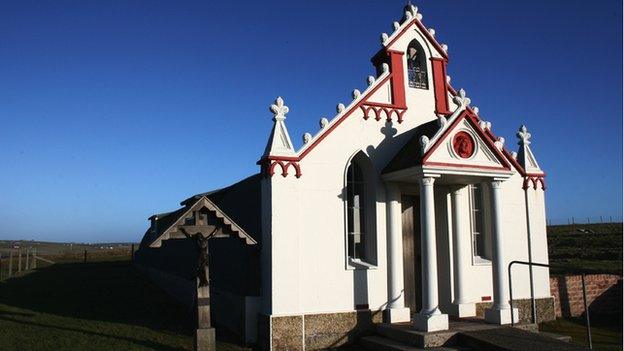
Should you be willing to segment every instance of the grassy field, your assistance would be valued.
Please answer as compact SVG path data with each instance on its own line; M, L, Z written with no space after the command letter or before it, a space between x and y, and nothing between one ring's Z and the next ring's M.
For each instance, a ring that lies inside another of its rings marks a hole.
M607 224L583 224L551 226L547 227L547 232L550 264L552 265L551 274L569 273L584 269L590 272L601 273L622 274L622 223L611 223Z
M0 282L0 343L2 351L15 350L192 350L192 328L190 311L176 304L144 277L134 270L129 261L118 261L58 264L39 269L26 275ZM218 342L218 350L244 350L227 342Z
M178 305L133 268L129 260L131 244L65 244L22 241L0 241L0 254L4 257L0 270L2 277L6 277L8 250L13 247L36 247L38 255L58 262L52 265L40 262L37 269L0 282L0 350L192 350L193 335L192 312L183 306ZM602 273L622 273L622 223L617 224L554 226L548 226L548 237L550 264L560 267L550 269L553 274L572 272L582 268ZM594 345L596 350L622 350L621 315L616 318L593 321ZM542 330L572 336L574 342L585 345L584 321L579 318L546 323L541 326ZM228 335L221 335L218 327L218 350L235 351L246 350L229 341ZM85 249L88 253L87 263L82 263ZM17 264L15 256L13 263L14 270Z
M602 318L594 318L591 322L592 339L593 349L600 351L609 351L622 350L622 316L615 316L608 319ZM587 336L584 318L578 317L579 318L560 319L550 322L540 324L540 330L568 336L572 337L572 342L576 343L580 345L587 346Z
M551 274L577 273L582 270L593 273L622 274L622 248L623 236L622 223L610 223L606 224L580 224L551 226L547 227L549 255L549 260L552 267L550 270ZM593 345L595 350L622 350L622 316L618 314L613 316L593 316L591 321ZM587 343L585 320L581 317L577 318L560 319L540 325L540 330L571 336L573 341L586 347Z

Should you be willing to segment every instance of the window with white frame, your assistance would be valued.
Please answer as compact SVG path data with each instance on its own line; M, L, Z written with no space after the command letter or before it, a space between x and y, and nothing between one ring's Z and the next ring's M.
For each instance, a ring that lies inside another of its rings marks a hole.
M410 88L428 89L427 62L425 52L419 42L415 39L409 43L406 54L408 78L408 84Z
M346 218L347 221L346 226L347 236L346 241L347 249L346 251L349 261L353 263L358 263L358 266L368 266L376 264L376 243L374 215L374 210L373 185L370 162L364 153L359 152L351 161L347 169L345 190Z
M472 242L472 250L473 256L477 259L487 260L486 244L485 237L485 223L483 189L482 184L469 185L470 193L471 230Z
M365 185L362 170L358 162L353 161L349 167L347 173L347 203L348 235L348 257L356 259L361 259L365 258L366 233L365 214L366 216L365 201Z

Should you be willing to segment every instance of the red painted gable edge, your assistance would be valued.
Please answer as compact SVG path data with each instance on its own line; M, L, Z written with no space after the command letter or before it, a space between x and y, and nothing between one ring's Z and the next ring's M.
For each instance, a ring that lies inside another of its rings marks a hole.
M503 166L502 168L506 170L511 170L511 166L507 159L496 146L492 140L485 134L478 124L478 118L467 109L461 113L436 141L432 147L424 154L422 161L422 165L435 165L437 164L428 162L429 157L433 154L433 152L439 148L443 141L462 120L466 119L489 148L492 151ZM474 166L478 168L482 166Z
M269 176L274 175L276 166L279 165L282 169L282 176L286 177L290 166L294 167L296 171L296 177L299 178L302 174L300 167L298 163L300 161L357 109L362 109L365 114L363 119L369 119L368 112L371 107L378 107L384 111L388 120L391 118L392 114L396 114L400 124L402 121L402 117L407 108L405 104L405 89L404 84L399 84L398 80L402 80L403 60L391 59L394 57L405 54L403 52L392 50L387 50L386 53L391 58L390 73L381 80L356 103L351 106L339 119L324 130L300 155L294 156L265 156L256 163L262 166L262 173ZM393 87L391 96L392 104L373 102L368 102L369 98L390 80ZM377 116L376 120L379 120L379 112L375 111Z
M546 172L538 173L533 173L529 174L517 161L505 147L503 147L503 151L502 153L506 158L514 167L523 177L541 177L542 179L541 181L544 189L545 189L545 182L543 179L546 175ZM488 128L484 134L493 142L497 140L497 136ZM447 86L448 90L453 96L457 96L457 91L449 84ZM471 107L468 107L469 111L475 117L478 122L482 119L478 116L472 111Z
M399 38L405 34L410 27L414 24L418 27L425 37L431 42L438 52L444 59L448 60L448 53L443 50L441 46L433 36L429 32L422 23L421 21L414 17L409 24L405 25L403 29L387 44L380 51L380 53L384 51L396 42Z

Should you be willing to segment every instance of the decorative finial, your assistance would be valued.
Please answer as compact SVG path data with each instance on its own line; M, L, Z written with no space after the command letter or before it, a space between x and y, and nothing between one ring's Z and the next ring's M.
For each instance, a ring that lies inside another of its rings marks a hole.
M477 106L473 106L475 107L472 107L473 112L477 115L479 115L479 108Z
M424 154L426 150L430 140L429 139L426 135L422 135L420 138L421 149L421 153Z
M445 116L441 115L438 118L438 125L440 129L444 128L444 127L447 123L447 118Z
M415 6L410 3L412 2L408 2L404 10L412 15L416 15L418 12L418 8Z
M321 117L320 122L319 120L319 124L322 130L323 129L329 124L329 123L328 119L325 117Z
M448 53L448 45L444 44L441 44L441 46L442 50L446 53Z
M399 23L395 21L394 23L393 21L393 31L395 31L399 29L400 28L400 24Z
M367 83L370 87L375 81L375 77L372 76L368 76L367 79Z
M451 82L451 77L452 76L448 75L446 77L446 82L450 84Z
M385 74L386 73L389 71L389 65L386 63L382 63L382 70Z
M312 135L309 133L304 133L303 137L303 141L305 145L306 144L310 142L312 138Z
M503 137L498 137L496 142L495 143L495 144L499 150L502 150L504 146L505 140Z
M276 155L290 155L294 154L294 148L292 143L285 123L286 115L289 111L289 108L285 105L282 97L277 97L274 104L270 105L269 109L274 115L273 119L274 124L263 155L265 156Z
M480 128L484 130L489 129L491 129L491 122L481 120L479 123Z
M519 129L518 133L516 135L519 139L518 145L528 145L532 142L530 142L531 135L528 131L526 126L522 125Z
M385 45L388 40L388 38L389 38L387 33L382 33L380 37L381 41L381 43Z
M352 92L352 95L353 99L357 99L361 94L361 93L358 89L354 89Z
M421 21L423 17L424 16L420 13L417 13L415 16L417 20Z
M428 31L431 36L434 37L436 32L435 31L433 28L429 28Z
M467 96L466 98L466 92L462 89L460 89L457 96L454 97L454 102L462 107L466 107L466 106L470 105L471 101Z
M336 108L337 112L340 113L344 111L345 109L345 105L341 103L339 103Z
M274 121L282 121L286 119L286 115L289 111L289 109L284 103L284 101L282 97L277 97L275 101L275 103L270 106L270 110L274 115Z

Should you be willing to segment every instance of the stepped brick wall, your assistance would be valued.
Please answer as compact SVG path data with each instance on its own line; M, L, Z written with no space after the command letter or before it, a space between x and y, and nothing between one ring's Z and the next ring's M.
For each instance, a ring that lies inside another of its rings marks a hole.
M591 314L622 314L622 276L618 275L602 274L593 274L591 275L586 275L585 281L586 285L588 307ZM555 298L555 313L557 317L581 316L584 312L582 284L581 279L581 275L564 275L560 276L552 276L550 279L551 295Z

